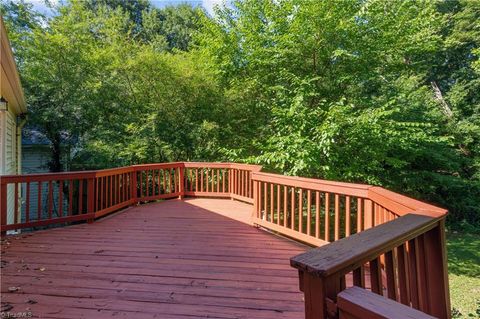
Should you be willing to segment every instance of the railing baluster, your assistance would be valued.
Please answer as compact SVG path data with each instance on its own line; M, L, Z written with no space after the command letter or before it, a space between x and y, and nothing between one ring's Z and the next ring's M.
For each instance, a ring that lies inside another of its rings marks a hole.
M289 189L291 189L291 220L290 229L294 230L295 228L295 188L293 187Z
M281 194L280 189L281 189L279 184L277 184L276 187L277 200L276 207L277 221L277 225L280 225L281 215L280 210L281 212Z
M397 246L398 269L398 280L399 286L400 302L405 305L410 305L410 295L409 280L408 278L409 274L406 251L406 246L407 245L403 244L398 247Z
M325 241L330 241L330 195L327 191L325 194L325 228Z
M14 223L17 224L18 222L18 215L19 211L18 206L19 198L18 189L19 185L18 183L14 183Z
M63 217L63 180L60 180L59 182L58 193L59 191L58 199L59 213L59 217Z
M198 168L196 168L195 171L195 191L198 192L199 186L198 170Z
M363 200L360 198L358 198L357 201L357 217L356 232L358 233L362 231L362 217L363 219L362 212L362 204Z
M350 236L351 232L351 217L350 196L347 195L345 198L345 210L346 214L345 221L346 226L345 229L345 237L346 237Z
M149 170L145 170L145 197L149 197L150 193L150 177Z
M264 195L262 191L262 186L263 182L258 182L258 196L257 200L258 210L258 214L257 218L262 219L263 219L262 213L263 207L263 201L262 199Z
M53 189L52 187L53 185L52 181L49 181L48 184L48 215L50 220L52 218L53 206Z
M301 188L299 188L299 199L298 203L299 209L299 224L298 231L301 233L303 233L303 189Z
M288 219L287 213L288 207L288 190L287 186L284 186L283 189L283 200L284 198L283 205L283 225L286 229L287 225Z
M311 190L307 190L307 235L311 236L311 221L312 223L311 214Z
M117 184L117 204L122 202L122 196L121 198L122 190L121 184L122 186L121 174L116 174ZM152 185L154 183L153 179L152 181ZM153 192L153 195L155 195L155 192Z
M364 200L364 227L365 231L367 229L372 228L372 224L373 220L372 215L372 201L370 200Z
M75 181L71 180L69 182L69 210L68 215L73 215L73 187L74 189L73 182Z
M371 288L372 292L382 295L383 295L382 280L381 265L379 256L369 262L370 268L370 276Z
M417 284L418 284L417 288L419 299L419 310L424 312L428 312L428 298L426 293L427 281L426 282L427 276L427 271L424 258L425 254L424 235L415 238L416 254L415 259L416 257L417 273Z
M270 222L274 223L274 186L272 182L270 185L270 196L269 194L270 200Z
M319 191L315 191L315 236L316 238L320 238L320 207L321 203L320 198L320 193Z
M83 212L83 179L79 179L79 187L78 204L78 214L82 214Z
M268 208L267 201L268 200L267 193L268 195L267 190L267 183L264 183L264 219L267 220L268 220Z
M100 183L100 178L96 178L96 192L95 209L97 212L100 208L99 209L100 193L100 187L99 189Z
M334 207L335 212L334 221L334 235L335 241L339 239L340 237L340 199L338 194L335 194L334 197L335 206Z
M365 277L364 266L361 266L353 270L353 285L356 286L364 288L365 286Z
M407 245L408 250L409 272L409 277L408 275L409 280L411 303L413 308L419 309L419 299L417 287L418 287L417 280L417 264L416 257L417 255L416 250L415 239L408 241L408 247Z
M30 221L30 182L27 182L26 185L26 204L25 208L26 216L26 223L29 223Z
M214 177L215 173L214 175L215 170L212 167L211 172L211 192L213 193L215 190L215 181Z
M39 222L42 218L42 182L40 181L38 182L38 186L37 211L37 219Z
M388 294L388 298L395 300L397 300L397 290L398 288L396 284L397 283L395 275L396 264L394 250L392 250L386 253L385 254L385 269L387 290Z
M222 169L222 192L224 193L226 192L225 185L225 169Z

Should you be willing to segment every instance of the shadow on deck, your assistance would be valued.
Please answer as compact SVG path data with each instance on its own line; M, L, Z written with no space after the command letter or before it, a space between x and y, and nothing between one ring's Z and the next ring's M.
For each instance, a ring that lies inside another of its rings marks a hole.
M191 199L186 201L174 200L133 207L92 224L83 224L15 236L2 243L2 312L7 311L11 313L30 312L34 317L53 318L186 318L198 317L219 318L302 318L304 314L303 294L298 290L298 273L289 264L289 258L307 250L306 246L285 239L248 225L252 206L231 200Z

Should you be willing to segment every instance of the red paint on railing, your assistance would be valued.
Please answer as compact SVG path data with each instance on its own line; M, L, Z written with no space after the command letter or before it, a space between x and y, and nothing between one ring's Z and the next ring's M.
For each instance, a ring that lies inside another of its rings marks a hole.
M447 210L374 186L279 175L260 172L262 166L230 163L191 163L177 162L139 165L96 171L0 176L0 218L2 234L10 230L83 221L91 222L97 218L137 203L188 196L232 198L253 204L252 223L308 244L322 247L292 259L292 265L300 270L300 289L305 292L306 318L338 318L337 295L346 289L346 275L351 276L353 285L370 290L395 301L441 318L449 318L448 280L446 266L444 221ZM13 219L6 216L9 209L8 186L13 186ZM32 206L35 185L37 189L37 208ZM26 203L20 204L21 193L26 193ZM42 192L45 185L47 193Z

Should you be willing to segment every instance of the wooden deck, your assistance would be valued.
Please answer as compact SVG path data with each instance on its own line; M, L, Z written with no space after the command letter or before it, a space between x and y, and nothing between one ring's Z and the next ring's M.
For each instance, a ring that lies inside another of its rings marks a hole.
M11 237L2 243L1 293L2 309L11 313L30 312L34 317L47 318L261 318L304 318L303 294L299 292L297 271L289 266L289 258L308 249L307 247L248 225L252 206L231 200L211 199L191 199L186 201L174 200L132 207L123 212L93 223L53 229Z

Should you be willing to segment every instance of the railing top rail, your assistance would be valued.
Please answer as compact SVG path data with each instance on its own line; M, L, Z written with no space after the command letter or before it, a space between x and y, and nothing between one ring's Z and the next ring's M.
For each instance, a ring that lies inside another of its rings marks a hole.
M47 173L26 174L20 175L0 175L0 184L16 183L25 182L45 181L52 180L60 180L77 179L90 178L94 177L98 171L71 171L69 172Z
M235 163L221 162L183 162L183 167L190 168L202 168L206 167L215 168L231 168L235 169L248 170L256 172L262 170L262 165L244 164Z
M379 203L385 207L393 211L400 216L406 215L415 211L415 214L436 217L440 217L447 214L447 210L441 208L403 195L386 189L381 187L371 186L369 188L368 197L372 200Z
M0 175L0 184L16 183L28 181L29 182L57 180L81 179L108 176L106 175L126 173L133 171L133 166L122 167L98 170L73 171L63 172L41 173L28 174L16 175Z
M418 236L435 227L440 222L438 218L414 214L409 214L389 222L350 236L321 247L310 250L304 253L291 258L290 262L293 267L320 277L325 277L336 273L343 275L361 266L365 263L401 244Z
M262 172L255 172L252 177L253 181L269 182L288 186L305 188L306 189L326 191L334 193L343 194L361 197L368 197L368 189L372 186L371 185L340 182L333 181L293 176L289 176Z
M349 183L275 174L260 172L262 166L258 165L215 162L173 162L167 163L141 164L123 167L99 170L77 171L70 172L48 173L17 175L6 175L0 176L0 184L16 183L23 182L34 182L54 180L83 179L107 176L113 174L118 174L149 169L165 169L178 167L191 168L231 168L235 169L248 170L252 172L252 180L257 181L266 182L289 186L360 197L369 199L379 204L393 212L399 216L405 215L414 211L418 214L435 217L440 217L446 214L446 210L411 198L379 187L362 184Z
M165 162L167 163L163 163L143 164L138 164L130 166L136 171L139 171L147 169L164 169L180 167L184 167L184 162Z
M383 318L398 319L405 318L428 319L436 319L434 317L415 309L409 307L393 300L384 297L362 288L354 286L345 290L338 294L338 308L348 314L354 314L356 318Z
M71 171L65 172L56 172L15 175L0 175L0 184L27 182L33 182L55 180L82 179L100 177L116 174L126 173L148 169L165 169L178 167L195 168L207 167L214 168L232 168L256 171L261 170L262 166L257 165L230 163L194 162L170 162L166 163L140 164L122 167L97 170Z

